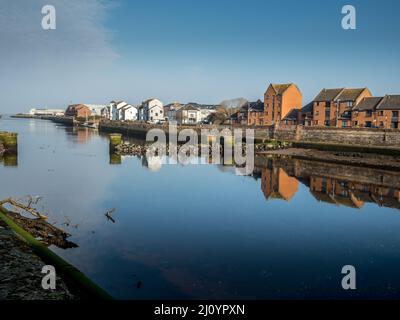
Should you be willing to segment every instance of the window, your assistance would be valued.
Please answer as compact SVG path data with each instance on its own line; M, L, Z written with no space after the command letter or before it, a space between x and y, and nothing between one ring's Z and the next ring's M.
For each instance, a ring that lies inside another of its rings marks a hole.
M367 110L366 113L366 117L371 117L372 115L372 110Z
M353 102L352 101L348 101L347 103L347 107L351 108L353 106Z
M392 111L392 117L394 118L398 118L399 116L399 111Z
M384 114L384 112L383 111L379 111L379 116L383 116Z
M366 121L365 123L365 127L370 128L372 127L372 122L370 121Z
M344 128L347 127L347 121L343 121L342 124L343 129Z
M380 127L384 127L384 122L382 121L380 121L379 125Z
M358 126L359 122L358 121L354 121L354 125L357 126Z

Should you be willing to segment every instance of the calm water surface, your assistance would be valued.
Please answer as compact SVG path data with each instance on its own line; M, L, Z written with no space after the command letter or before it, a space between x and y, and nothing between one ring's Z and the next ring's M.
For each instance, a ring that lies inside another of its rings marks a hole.
M303 298L400 298L400 205L399 198L400 180L397 172L382 172L360 168L336 166L288 159L284 161L258 161L259 166L251 177L236 176L233 168L213 165L167 165L160 168L155 161L132 157L116 158L109 155L107 138L91 131L63 127L47 121L0 119L0 130L19 132L19 153L17 161L3 161L0 165L0 198L19 197L30 194L44 196L40 205L53 222L72 233L71 240L80 247L66 250L52 247L54 251L81 270L115 297L124 299L205 298L256 298L260 299ZM341 289L341 268L345 265L354 265L357 270L357 291L347 292ZM115 207L115 223L108 221L103 213ZM61 225L70 220L70 227Z

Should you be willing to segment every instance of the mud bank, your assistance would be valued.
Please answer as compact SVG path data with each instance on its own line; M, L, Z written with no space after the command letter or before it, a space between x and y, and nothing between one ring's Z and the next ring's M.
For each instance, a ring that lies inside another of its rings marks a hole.
M41 285L43 275L41 271L45 263L35 254L28 244L22 240L9 228L5 222L0 219L0 300L75 300L80 299L80 294L71 291L66 284L61 278L57 277L57 285L56 290L44 290Z

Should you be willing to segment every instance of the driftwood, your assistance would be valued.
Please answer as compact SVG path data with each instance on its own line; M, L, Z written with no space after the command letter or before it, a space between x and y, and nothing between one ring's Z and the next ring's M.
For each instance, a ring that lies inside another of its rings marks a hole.
M47 217L41 214L35 209L31 207L32 201L31 199L29 203L27 206L20 203L16 201L11 198L7 198L7 199L0 201L0 206L2 206L7 203L15 207L19 208L28 212L34 216L40 219L47 220Z
M30 206L34 202L30 196L28 206L20 203L10 198L0 201L0 208L4 208L3 204L9 204L17 208L22 209L36 217L34 218L27 218L19 213L8 210L4 210L2 211L18 225L28 232L34 237L42 241L46 245L54 245L60 248L66 249L71 248L78 247L76 244L67 240L71 235L63 230L52 225L46 221L47 217L41 214L35 209Z

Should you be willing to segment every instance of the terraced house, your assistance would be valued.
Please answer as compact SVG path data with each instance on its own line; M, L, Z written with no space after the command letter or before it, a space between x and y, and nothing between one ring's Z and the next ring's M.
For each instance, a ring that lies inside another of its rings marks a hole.
M372 96L368 88L359 88L355 89L341 88L335 89L322 89L313 101L313 119L312 126L350 127L352 124L352 110L363 98Z
M294 110L300 110L302 106L302 94L298 87L292 83L287 84L270 84L266 91L264 95L264 112L263 119L264 125L271 125L278 124L290 114L294 114Z
M365 98L357 105L353 108L352 115L352 119L353 127L381 128L386 129L397 129L400 127L399 123L400 103L400 95L387 95L384 97L373 97Z

